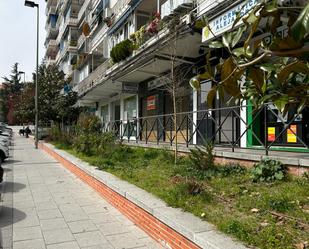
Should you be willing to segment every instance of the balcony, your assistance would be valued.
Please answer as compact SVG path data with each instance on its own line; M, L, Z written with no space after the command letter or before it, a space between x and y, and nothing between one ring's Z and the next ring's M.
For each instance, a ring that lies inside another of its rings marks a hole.
M56 63L56 59L53 59L49 57L46 61L46 65L47 67Z
M80 49L86 40L87 39L83 34L81 35L80 36L78 39L77 44L77 49Z
M49 9L51 7L56 7L58 3L58 0L47 0L46 7L46 9Z
M78 14L78 22L80 22L82 18L86 11L86 10L90 4L92 2L88 0L85 0Z
M208 12L213 10L218 6L226 3L228 5L232 4L236 1L224 0L197 0L197 15L200 16L201 16Z
M187 12L193 9L195 0L170 0L161 5L161 15L162 19L167 19L175 14L184 13L182 12ZM211 0L212 3L215 0ZM205 0L207 1L209 0Z
M57 27L51 23L49 23L46 28L46 33L47 33L46 35L47 39L54 39L56 40L58 34L58 30L59 31Z
M91 38L89 49L91 50L95 49L103 40L105 36L106 37L108 29L110 29L105 25L104 25L100 27L98 32L97 33L93 35L92 40Z
M62 27L59 28L59 33L57 39L58 42L60 42L65 31L68 26L76 26L78 25L78 21L77 16L71 16L71 17L67 19L65 23L64 23Z
M59 49L55 59L55 64L59 64L61 56L61 52Z
M77 52L77 40L71 40L67 42L62 50L61 49L60 59L64 57L67 52Z
M56 45L58 44L56 40L52 39L48 39L50 40L46 40L48 41L46 45L46 48L47 50L52 49L58 46Z
M112 13L114 13L115 17L116 22L117 20L129 7L129 3L133 0L118 0L117 2L112 9Z
M51 6L48 8L46 8L45 12L46 16L48 16L52 14L56 14L56 6Z
M46 54L48 57L52 57L55 56L58 51L58 42L57 44L56 40L52 39L48 40L46 41L48 41L46 45Z
M89 90L101 82L102 82L105 77L106 72L107 70L110 66L110 62L111 61L107 60L106 61L96 68L88 77L81 81L78 85L78 95L81 96L83 95Z

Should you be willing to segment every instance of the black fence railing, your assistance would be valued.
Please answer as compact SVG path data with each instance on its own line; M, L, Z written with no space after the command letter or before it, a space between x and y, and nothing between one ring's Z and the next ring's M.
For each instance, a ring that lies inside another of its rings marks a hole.
M251 145L262 147L267 155L272 146L280 145L304 147L308 148L309 144L304 134L306 134L305 127L307 127L306 120L302 115L291 110L285 118L271 105L266 105L258 110L254 110L249 106L241 106L211 109L201 111L143 117L126 120L117 120L104 123L102 127L102 132L110 131L115 133L118 138L122 141L141 143L150 143L175 145L176 142L187 146L195 144L202 144L210 141L217 146L229 147L233 151L237 148L248 148L247 143L250 140ZM246 113L245 118L242 113Z

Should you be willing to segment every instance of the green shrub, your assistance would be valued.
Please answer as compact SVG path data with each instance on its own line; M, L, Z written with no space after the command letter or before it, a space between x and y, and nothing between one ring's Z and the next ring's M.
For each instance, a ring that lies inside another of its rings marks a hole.
M286 212L290 210L295 210L296 206L296 203L292 201L286 196L283 195L281 196L270 197L269 201L268 199L268 206L273 210L281 212Z
M94 148L96 148L98 141L98 136L95 134L88 134L84 133L77 136L74 139L73 145L77 152L82 153L88 156L90 156L94 154Z
M240 175L245 173L246 171L246 169L237 163L228 163L218 168L218 172L221 176L226 177L232 175Z
M116 146L116 137L114 133L112 132L104 132L97 137L96 144L94 144L94 153L97 155L108 155L112 153Z
M283 180L286 178L287 174L287 168L280 162L275 160L267 159L263 159L262 161L254 165L253 169L251 171L251 177L254 182L259 182L257 181L264 182L270 182L278 180Z
M131 55L133 50L133 46L132 41L131 41L128 39L119 43L113 47L110 53L110 57L111 57L114 63L117 63L123 60L124 60Z
M198 147L195 148L190 150L191 154L190 152L189 158L191 162L191 163L196 169L200 171L204 171L209 169L213 169L214 167L214 156L213 151L214 147L212 143L206 143L206 144L202 146L202 149Z
M96 116L97 115L84 113L80 115L80 116L77 123L77 130L79 134L84 133L96 133L100 132L101 126L101 120Z
M73 135L68 132L61 131L60 127L57 125L54 126L53 125L49 131L48 138L49 140L60 144L65 147L72 145L73 141Z

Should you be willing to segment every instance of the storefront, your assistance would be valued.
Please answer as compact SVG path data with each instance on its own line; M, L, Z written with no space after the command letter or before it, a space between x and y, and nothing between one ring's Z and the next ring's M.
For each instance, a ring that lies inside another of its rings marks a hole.
M249 122L253 121L252 128L248 134L248 147L257 146L261 146L260 142L252 135L253 131L263 143L271 144L273 148L277 149L284 148L290 149L293 148L298 149L303 148L309 145L309 108L305 108L300 114L297 114L296 110L292 109L284 116L272 105L270 105L256 115L252 110L249 110L248 116Z
M175 138L174 115L173 117L174 110L173 99L170 92L168 89L169 87L167 82L169 78L165 76L165 77L156 79L148 82L141 85L140 94L140 121L142 130L141 139L154 142L157 141L164 141L169 142ZM178 86L176 94L176 100L177 126L179 129L177 136L179 143L184 143L186 139L180 134L183 133L192 132L192 126L190 126L188 131L187 123L182 122L186 112L192 112L192 90L188 83L189 79L185 80Z

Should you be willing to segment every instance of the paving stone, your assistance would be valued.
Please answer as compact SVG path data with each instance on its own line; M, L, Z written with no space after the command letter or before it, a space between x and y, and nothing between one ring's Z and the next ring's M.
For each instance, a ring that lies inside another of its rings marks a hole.
M18 217L13 217L14 227L28 227L39 226L40 224L39 220L37 216L38 215L29 215L22 219L18 219Z
M117 249L126 248L134 248L139 247L146 246L146 242L145 241L136 239L131 233L122 233L124 234L120 234L110 235L106 236L107 240L111 243L113 247Z
M79 205L75 203L64 203L66 204L62 204L58 206L59 210L63 213L72 212L83 212L83 211Z
M72 241L70 242L59 243L57 244L47 245L47 249L80 249L80 248L77 242L76 241Z
M100 230L102 234L106 236L107 235L112 235L116 234L127 233L131 228L131 226L124 226L121 222L117 221L115 222L105 223L97 224L98 229Z
M51 209L47 210L42 210L38 211L38 215L40 220L46 219L50 219L61 218L62 216L61 211L60 213L59 209Z
M108 223L117 221L118 220L117 218L119 217L112 216L108 213L93 213L95 214L90 214L88 215L89 217L95 224ZM127 220L124 216L123 218L123 225L125 225L125 223Z
M53 201L46 201L48 202L43 201L45 202L40 202L35 204L35 206L38 211L47 210L53 209L57 209L57 206L55 202Z
M41 229L44 231L49 230L54 230L58 229L67 228L68 226L64 218L58 218L54 219L40 220Z
M100 204L98 205L91 205L83 206L82 208L86 214L99 213L105 213L109 212L108 207L109 206Z
M87 220L89 219L88 215L86 215L83 211L79 211L75 212L73 211L71 212L64 212L62 213L64 218L67 221L65 222L70 222L83 220Z
M42 238L42 234L41 230L39 226L35 226L37 227L13 227L13 239L14 243L16 241L26 240L37 239Z
M63 229L51 230L47 230L43 231L44 238L47 245L49 244L53 244L70 241L74 241L75 240L73 235L69 229L67 228L61 228Z
M98 245L87 247L83 247L80 249L114 249L114 247L109 244L106 244L102 245Z
M67 223L72 233L80 233L85 232L98 230L98 229L94 223L88 220L84 220L80 221L76 221Z
M90 232L80 233L74 234L75 237L80 247L86 247L100 245L108 244L108 242L104 236L98 231L92 231Z
M46 247L43 239L33 239L31 240L27 240L15 242L13 244L13 248L16 249L46 249Z

